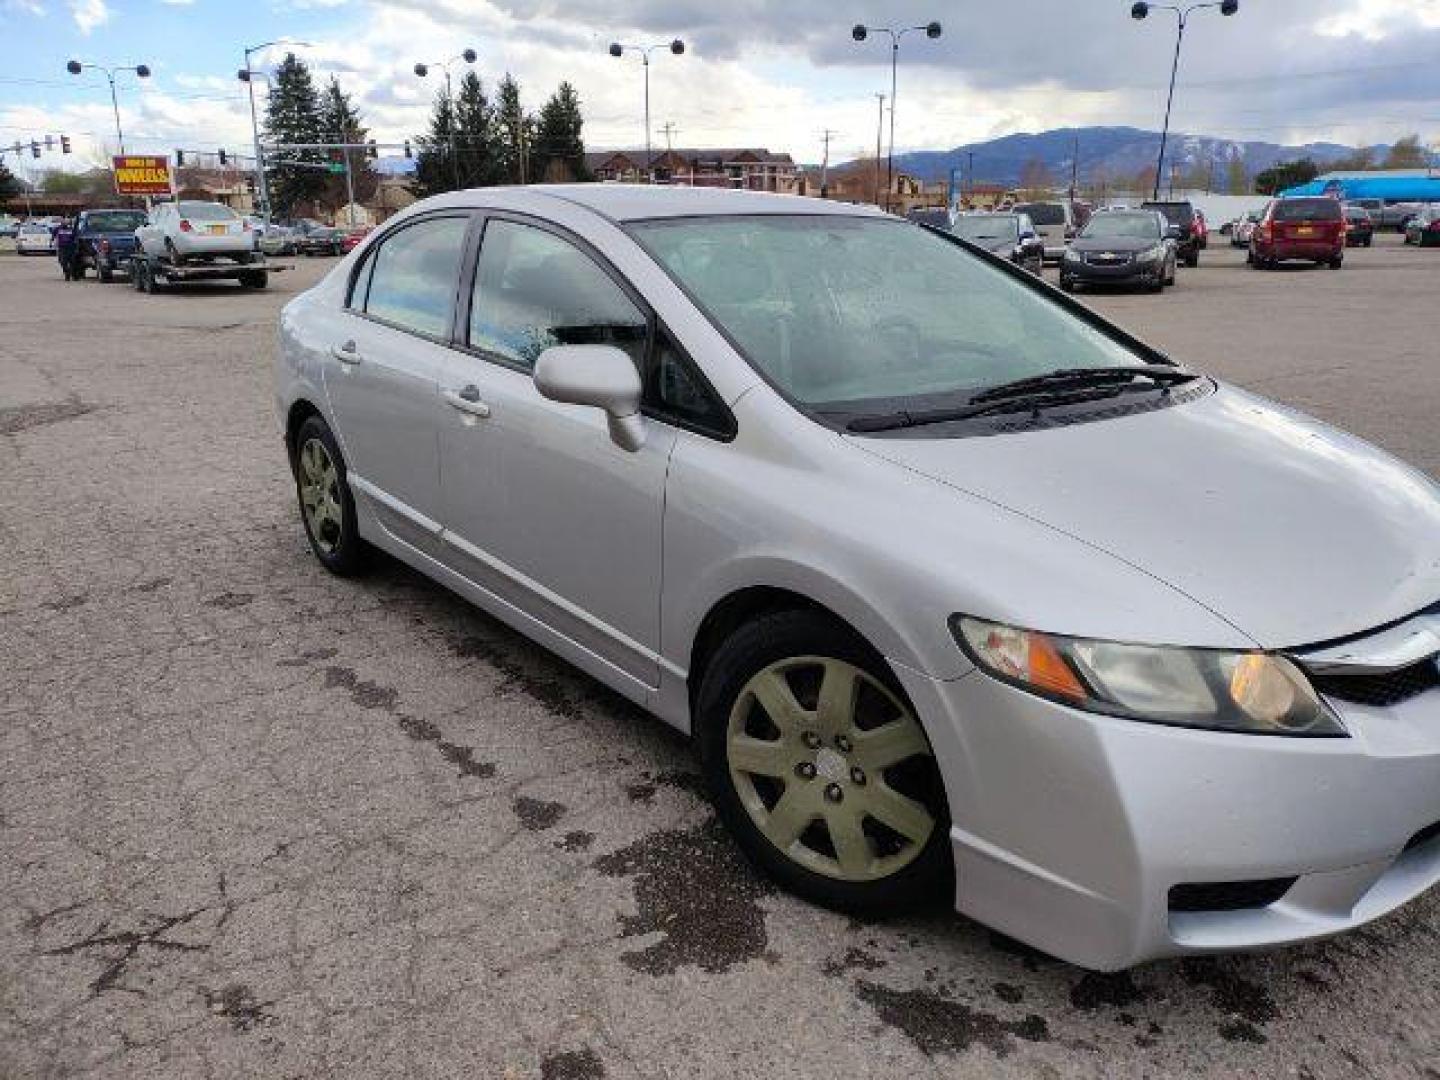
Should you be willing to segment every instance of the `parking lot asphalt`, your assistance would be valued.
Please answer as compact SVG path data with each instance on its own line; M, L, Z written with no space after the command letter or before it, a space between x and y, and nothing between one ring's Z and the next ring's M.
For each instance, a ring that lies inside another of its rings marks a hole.
M54 260L0 254L0 1040L0 1078L28 1077L852 1077L1091 1076L1440 1077L1440 898L1430 896L1358 933L1277 953L1155 963L1120 975L1092 975L1025 949L951 913L867 925L810 907L772 889L744 865L711 818L686 742L520 636L393 562L358 583L328 577L307 551L269 392L277 309L334 263L300 260L261 294L216 284L145 297L122 285L63 284ZM1172 293L1081 298L1182 360L1341 424L1440 476L1440 379L1434 324L1440 257L1380 236L1375 249L1350 251L1345 268L1251 272L1229 247L1212 246Z

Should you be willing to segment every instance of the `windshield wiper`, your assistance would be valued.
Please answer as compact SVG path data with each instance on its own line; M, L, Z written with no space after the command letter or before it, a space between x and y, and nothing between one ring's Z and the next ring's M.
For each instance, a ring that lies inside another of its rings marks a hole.
M971 405L1026 396L1037 390L1049 390L1130 383L1137 378L1148 378L1153 384L1166 387L1192 381L1200 377L1197 373L1167 365L1143 365L1131 367L1100 367L1063 369L994 386L973 396L970 400Z
M1150 388L1120 384L1111 381L1098 386L1055 392L1039 392L983 401L972 398L970 404L952 408L919 411L901 410L891 413L855 416L846 423L846 430L857 433L871 433L967 420L981 416L1012 412L1031 412L1036 414L1051 407L1084 403L1117 396L1131 391Z

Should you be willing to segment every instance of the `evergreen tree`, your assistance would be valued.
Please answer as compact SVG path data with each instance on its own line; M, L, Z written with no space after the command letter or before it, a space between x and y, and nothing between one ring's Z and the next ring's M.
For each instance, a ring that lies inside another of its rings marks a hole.
M308 67L291 52L275 71L266 111L264 134L268 143L306 143L334 140L323 131L321 103ZM320 169L293 166L294 161L320 165L328 159L323 151L304 151L285 150L268 154L266 174L273 211L286 217L323 198L329 175Z
M590 179L585 164L582 131L583 122L578 95L572 85L564 81L541 110L535 134L533 155L536 167L536 179L546 182L560 182Z
M455 136L461 186L466 188L492 185L500 181L494 128L493 111L484 93L481 79L471 70L462 78L454 106L456 127Z
M525 113L520 98L520 88L514 77L507 73L498 88L495 109L495 122L500 182L518 184L536 181L531 161L535 140L535 120Z
M0 199L7 199L22 194L24 190L22 183L9 169L1 159L0 161Z
M1310 158L1303 158L1296 161L1280 162L1256 175L1255 180L1255 191L1260 194L1272 195L1290 187L1307 183L1316 178L1320 170Z
M422 198L456 189L455 172L451 159L451 139L459 134L451 129L456 120L454 105L443 86L437 91L428 132L416 138L417 153L413 187L416 196Z
M333 74L320 99L321 138L317 140L350 143L364 143L368 135L368 128L364 125L359 111L342 88L337 78ZM369 160L363 150L334 151L330 156L332 160L349 164L355 201L361 203L373 198L380 178L369 168ZM338 208L346 203L348 195L345 175L332 175L327 177L324 202L329 206Z

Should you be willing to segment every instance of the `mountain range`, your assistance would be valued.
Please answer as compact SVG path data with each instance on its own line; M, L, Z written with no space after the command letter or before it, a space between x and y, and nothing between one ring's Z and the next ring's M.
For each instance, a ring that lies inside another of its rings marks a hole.
M952 169L960 169L956 180L969 179L970 157L973 153L974 182L1015 186L1021 182L1021 174L1032 162L1041 162L1056 183L1067 182L1078 146L1079 177L1082 183L1104 176L1113 180L1133 178L1156 163L1161 133L1129 127L1094 126L1015 134L941 151L919 151L896 156L896 168L928 181L943 181ZM1223 183L1228 162L1238 157L1250 176L1279 162L1307 157L1321 165L1354 152L1356 148L1328 142L1287 145L1261 141L1239 141L1171 132L1167 149L1167 163L1175 163L1182 171L1214 161L1217 182ZM1381 160L1389 147L1378 145L1371 148Z

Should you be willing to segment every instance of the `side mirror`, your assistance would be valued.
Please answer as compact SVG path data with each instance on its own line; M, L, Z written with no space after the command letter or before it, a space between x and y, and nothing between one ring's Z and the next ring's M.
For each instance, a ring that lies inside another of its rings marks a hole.
M630 357L617 347L606 345L572 345L552 347L539 354L532 377L539 393L548 399L559 402L599 408L607 414L610 438L621 448L631 452L638 451L645 443L645 430L640 408L642 385L639 373Z

